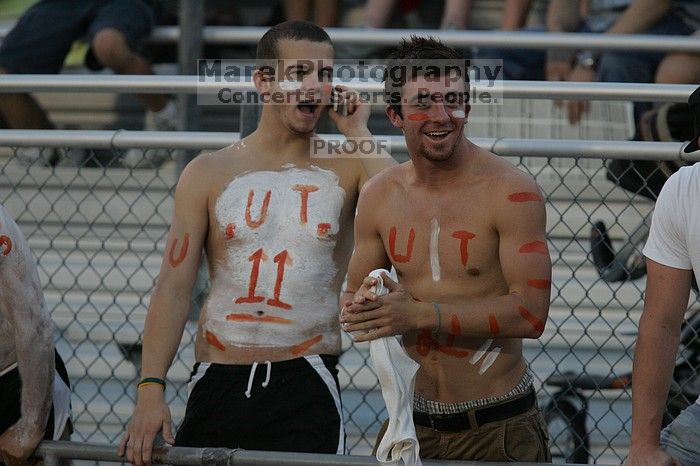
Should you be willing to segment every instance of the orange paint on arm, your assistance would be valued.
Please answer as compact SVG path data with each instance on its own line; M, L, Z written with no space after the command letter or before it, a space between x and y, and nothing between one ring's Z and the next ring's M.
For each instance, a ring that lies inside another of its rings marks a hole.
M550 280L538 279L532 279L527 281L528 286L538 289L546 290L550 289L551 285L551 281Z
M281 317L273 316L259 316L248 314L241 314L231 313L226 316L226 320L230 321L241 322L257 322L288 325L292 323L292 321Z
M468 231L461 230L463 231L456 231L452 233L452 237L460 240L460 258L462 266L466 266L468 261L468 241L475 238L476 235Z
M542 334L545 326L543 322L524 307L522 306L518 306L518 310L521 316L531 324L535 330Z
M215 334L209 331L206 331L205 334L206 341L211 345L218 349L218 350L225 351L226 349L225 345L217 338Z
M185 259L188 251L189 245L189 234L185 233L181 248L180 247L179 255L175 258L175 249L179 240L176 237L171 245L168 257L169 262L172 267L176 267L180 265Z
M410 261L412 254L415 237L415 232L414 228L410 228L408 242L406 251L405 255L396 253L396 242L397 230L395 226L390 228L389 240L390 254L395 262L401 263L405 263Z
M306 224L308 220L307 214L308 206L308 197L309 193L318 191L320 187L313 185L302 185L298 184L293 186L293 190L301 193L300 221L302 225Z
M491 313L488 317L489 321L490 332L493 337L497 336L500 330L499 327L495 314Z
M12 241L8 236L4 235L3 235L1 236L0 237L0 247L3 247L4 249L2 253L3 256L7 256L12 251L13 245Z
M541 201L543 200L539 193L531 192L520 192L516 193L508 195L508 200L512 202L522 202Z
M296 356L303 353L311 347L321 341L323 337L322 335L318 335L311 338L295 346L291 349L291 353Z
M548 253L546 244L542 241L535 241L529 243L523 244L519 249L519 253L537 253L547 255Z
M254 190L250 190L249 192L245 214L246 223L250 228L255 229L262 225L265 221L268 209L271 196L271 191L267 191L263 200L263 204L261 210L258 220L252 220L251 213L250 211L254 197Z

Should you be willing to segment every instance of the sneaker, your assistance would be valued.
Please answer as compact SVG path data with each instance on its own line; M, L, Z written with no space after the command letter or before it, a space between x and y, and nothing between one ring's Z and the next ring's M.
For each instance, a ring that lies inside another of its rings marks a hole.
M125 167L132 168L157 168L170 159L171 155L169 149L147 149L134 148L127 150L121 161ZM144 131L177 131L177 108L174 100L168 100L166 106L158 112L153 112L147 111L145 115L144 126Z
M58 156L58 160L56 161L55 166L62 167L81 167L85 161L86 155L86 149L78 147L70 147L68 148L60 148L56 150Z

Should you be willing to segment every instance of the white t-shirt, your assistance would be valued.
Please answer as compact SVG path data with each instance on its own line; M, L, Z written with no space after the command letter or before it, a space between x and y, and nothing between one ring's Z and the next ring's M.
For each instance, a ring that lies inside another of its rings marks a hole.
M644 255L650 259L663 265L679 269L694 270L696 279L700 284L700 162L692 166L684 167L670 177L665 184L658 198L652 219L652 224L649 236L643 251Z
M651 230L643 252L646 257L665 266L686 270L693 269L696 279L700 284L700 162L692 166L682 168L667 180L657 200L655 209L653 214ZM700 405L700 397L695 401Z

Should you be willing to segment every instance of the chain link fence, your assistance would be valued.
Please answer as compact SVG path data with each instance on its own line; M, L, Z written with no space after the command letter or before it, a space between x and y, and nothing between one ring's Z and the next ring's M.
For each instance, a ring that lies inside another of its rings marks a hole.
M73 389L74 440L114 444L118 441L131 414L136 395L143 325L150 295L163 256L166 235L172 216L174 187L178 178L174 151L151 153L150 162L139 168L127 168L129 150L95 149L0 147L0 200L15 218L28 239L38 262L46 300L57 329L56 345L66 362ZM631 410L630 393L623 379L631 370L635 334L643 304L644 279L602 280L591 255L591 227L602 220L615 251L630 243L629 238L644 238L654 203L643 196L621 189L607 178L606 162L602 159L529 157L509 159L534 176L547 196L549 246L554 268L550 320L540 340L525 342L526 357L534 374L541 407L547 407L554 450L561 460L582 460L621 464L628 449ZM369 454L386 412L366 345L355 346L344 336L344 352L339 366L349 454ZM166 395L176 426L183 417L186 400L186 384L194 359L194 342L197 315L193 312L170 373ZM568 382L559 387L544 382L551 376L569 372L580 379L586 376L621 377L616 386L606 390L590 389L573 390ZM698 356L690 343L682 355L689 361L685 368L687 398L692 402ZM640 239L624 252L630 256L614 267L639 272ZM193 310L206 294L206 276L196 286ZM607 262L598 264L604 273L611 260L608 247L596 249ZM616 175L633 175L640 169L631 165ZM659 167L637 175L642 179L661 172Z

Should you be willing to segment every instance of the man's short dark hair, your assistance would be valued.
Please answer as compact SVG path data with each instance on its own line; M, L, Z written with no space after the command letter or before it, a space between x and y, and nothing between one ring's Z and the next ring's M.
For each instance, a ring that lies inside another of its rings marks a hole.
M445 45L440 41L432 37L421 37L413 35L409 40L403 39L401 45L389 55L384 73L384 89L385 101L401 116L402 89L406 82L418 76L430 75L435 77L454 72L459 73L465 82L465 90L468 89L469 79L465 59L455 50Z
M310 22L302 21L287 21L278 24L269 29L263 36L257 45L256 58L256 65L257 69L263 69L263 67L276 66L276 61L279 57L279 50L278 45L281 40L304 40L314 42L326 42L333 45L331 39L324 29Z

